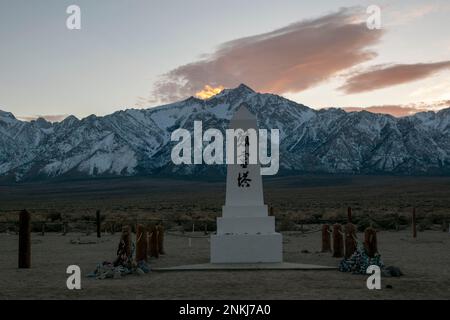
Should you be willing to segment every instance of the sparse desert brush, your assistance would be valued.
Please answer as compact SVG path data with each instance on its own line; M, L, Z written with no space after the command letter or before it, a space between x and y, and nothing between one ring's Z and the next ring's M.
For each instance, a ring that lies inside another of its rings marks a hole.
M51 213L47 214L46 220L49 221L53 222L57 221L61 221L62 220L62 216L61 213L57 212L59 213Z
M164 220L164 221L160 223L163 225L166 230L171 230L175 228L176 228L177 224L174 221L170 220Z
M283 218L285 219L281 219L277 225L276 223L277 231L283 232L281 231L292 231L296 230L296 224L291 220L287 218Z
M95 216L92 214L93 215L89 214L84 214L82 215L80 220L87 221L87 222L91 221L95 221Z
M151 179L142 183L142 188L134 190L133 194L128 193L130 184L135 184L134 180L116 180L112 193L110 185L89 191L82 197L75 197L70 191L76 182L70 182L70 189L61 188L62 184L45 186L49 191L42 195L42 187L38 185L11 187L11 197L4 193L0 195L0 223L18 222L18 212L25 208L31 212L33 221L39 223L47 220L47 214L57 212L63 214L63 221L71 224L81 222L80 226L87 222L95 224L95 211L100 208L102 220L109 221L120 231L119 226L129 219L134 224L134 219L162 219L178 224L193 220L191 214L202 213L195 218L202 220L214 219L212 223L208 223L208 230L215 228L215 218L222 215L221 208L225 201L223 185L196 183L194 188L187 183L185 189L173 190L174 183ZM313 188L297 187L295 183L283 184L278 181L266 181L264 187L266 203L275 207L277 224L287 215L293 222L310 221L312 216L322 215L322 220L337 221L346 221L347 206L351 206L353 210L353 219L359 230L364 230L372 221L367 216L373 217L376 221L383 220L385 214L398 214L397 221L399 226L411 226L411 208L416 205L418 223L428 215L433 224L441 229L441 223L444 216L450 222L450 191L448 187L450 178L430 178L426 185L416 178L398 178L371 177L373 183L366 185L367 177L355 177L349 185L335 184L332 178L329 184L321 184ZM318 177L300 177L302 181L317 181ZM382 221L383 228L392 228L391 221ZM203 223L200 224L195 230L203 231ZM288 182L300 179L285 177ZM440 192L430 192L430 186ZM192 223L189 223L189 230L192 230ZM59 193L57 198L52 190Z
M330 220L333 221L338 219L338 211L337 211L334 209L328 209L330 210L326 210L326 212L322 215L322 219L326 220Z
M411 217L405 214L399 214L398 217L398 221L399 225L409 225L410 223Z
M356 223L358 231L362 232L367 228L371 226L372 226L377 229L380 227L371 219L369 215L365 214L354 218L354 222Z
M302 221L306 219L307 217L307 215L305 213L301 212L296 212L289 214L288 218L294 221Z
M191 220L186 220L182 221L182 226L184 231L186 232L190 232L194 229L195 231L195 222ZM197 229L199 227L198 223L197 225ZM198 229L197 230L198 232Z
M435 213L433 212L427 215L427 219L429 219L431 223L436 224L442 224L446 218L446 216L444 214L440 213Z
M422 231L430 230L432 229L433 223L432 219L431 219L427 217L420 220L417 227L419 231L424 232Z
M5 213L1 212L0 215L0 222L14 222L19 221L19 216L18 212L12 213Z

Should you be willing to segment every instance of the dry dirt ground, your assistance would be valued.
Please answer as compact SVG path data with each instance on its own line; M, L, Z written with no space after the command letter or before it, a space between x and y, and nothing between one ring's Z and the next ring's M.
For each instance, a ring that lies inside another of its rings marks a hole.
M399 267L406 275L400 278L382 278L382 290L369 291L366 287L366 276L355 275L334 271L226 271L152 272L146 275L131 275L118 279L98 280L86 277L101 261L113 259L119 235L104 235L99 242L92 244L72 244L70 240L96 241L95 237L69 233L66 237L56 233L48 233L44 236L37 234L32 234L32 268L28 270L17 270L18 235L0 234L0 299L450 299L450 234L440 231L430 231L420 232L417 239L412 239L410 230L398 231L379 231L379 249L385 264ZM209 238L192 238L190 248L188 238L171 234L166 236L165 246L167 253L158 260L151 260L151 267L159 267L201 263L207 263L209 258ZM284 261L293 262L337 266L339 260L333 258L328 254L316 253L320 248L320 232L305 234L297 232L284 233ZM80 266L82 271L82 291L69 291L66 287L66 267L74 264ZM385 285L391 285L393 289L388 289ZM301 253L306 249L311 253Z

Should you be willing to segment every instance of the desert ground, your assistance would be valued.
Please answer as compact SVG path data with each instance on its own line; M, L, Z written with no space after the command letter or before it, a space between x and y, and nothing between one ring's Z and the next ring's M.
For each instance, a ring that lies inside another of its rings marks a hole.
M320 223L345 222L348 206L352 206L354 222L360 230L371 224L378 230L379 251L386 265L399 267L405 275L399 278L382 278L382 291L369 291L366 287L367 276L355 275L334 271L224 271L152 272L146 275L130 275L121 279L99 280L86 277L100 262L114 260L122 225L161 221L167 230L165 243L166 255L150 261L152 268L204 263L209 262L209 238L203 231L213 232L225 198L225 186L223 182L192 181L142 178L107 179L70 181L34 182L0 186L0 299L440 299L450 299L450 233L442 229L450 219L450 177L328 176L324 175L269 179L264 181L265 202L274 207L278 230L284 234L284 261L337 267L339 260L326 253L318 253L321 244ZM18 237L17 232L18 210L27 209L32 215L32 268L28 270L17 270ZM80 266L83 274L81 291L69 291L66 287L66 267L74 264ZM102 210L102 237L98 242L94 234L95 210ZM416 208L419 230L417 239L412 239L411 224L412 207ZM61 226L67 222L69 232L63 236ZM72 244L77 239L86 244ZM45 234L40 232L45 223Z
M1 285L0 299L270 299L450 299L450 234L437 231L420 232L417 239L412 239L410 232L383 231L379 233L379 250L386 265L398 266L405 275L399 278L381 277L382 290L368 290L366 286L367 276L335 271L203 271L163 272L153 271L145 275L129 275L119 279L98 280L86 277L100 261L113 260L119 236L105 235L98 242L95 237L82 234L48 234L44 236L37 234L32 234L32 268L27 270L17 270L17 253L18 235L0 234L0 249L2 253L0 281ZM189 248L188 232L185 236L166 235L166 254L158 259L151 259L150 264L152 268L209 262L209 239L200 232L196 232ZM320 233L286 232L284 236L284 261L337 267L339 260L327 253L320 253ZM71 291L66 288L66 267L74 264L80 266L82 271L82 291ZM86 244L72 244L71 240L79 240ZM388 290L387 285L393 286Z
M35 223L51 220L78 221L93 221L96 210L101 210L106 220L129 222L141 219L159 219L169 221L209 221L214 223L216 217L220 215L225 199L225 185L224 180L210 182L161 179L143 177L141 178L118 178L89 180L23 183L11 185L0 185L0 233L7 227L4 223L17 221L17 210L27 209L33 214ZM437 223L441 223L442 219L450 217L450 177L409 177L351 176L323 175L325 176L301 176L272 178L264 180L264 197L266 204L273 206L278 222L288 220L293 222L312 219L341 220L346 218L347 207L351 205L356 219L370 219L374 222L381 217L396 218L399 225L405 225L410 219L412 208L416 206L418 221L424 221L424 227Z

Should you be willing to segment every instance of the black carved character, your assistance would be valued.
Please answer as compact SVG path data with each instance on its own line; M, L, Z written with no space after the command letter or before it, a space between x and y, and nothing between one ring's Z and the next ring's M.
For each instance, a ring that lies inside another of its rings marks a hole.
M248 178L249 171L241 173L239 173L238 180L238 186L242 188L244 187L245 188L250 187L250 183L249 182L253 181L252 180Z

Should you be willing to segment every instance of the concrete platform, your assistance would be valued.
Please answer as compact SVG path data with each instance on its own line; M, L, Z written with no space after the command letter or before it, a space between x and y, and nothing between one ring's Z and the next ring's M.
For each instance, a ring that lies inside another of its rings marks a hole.
M280 263L283 261L282 248L282 235L279 233L272 232L274 233L256 234L221 234L211 235L210 252L210 262L216 264L248 264L271 263ZM235 222L239 224L239 218L234 218ZM268 218L265 222L271 222ZM274 228L274 220L272 220Z
M249 264L238 263L236 264L213 264L207 263L205 264L187 265L173 267L161 268L153 268L152 271L159 272L170 272L176 271L180 272L185 271L234 271L257 270L301 270L305 271L310 270L337 270L337 267L332 267L316 265L283 262L281 263L271 263Z

